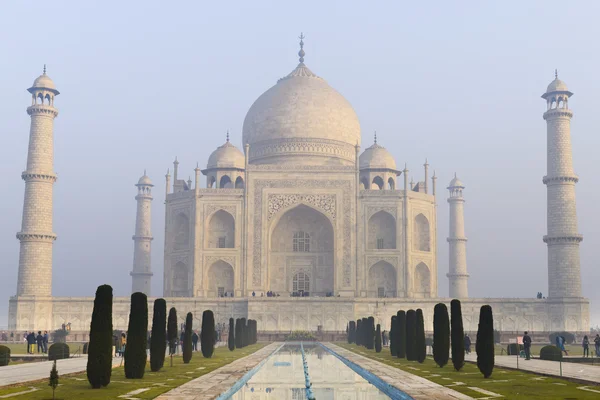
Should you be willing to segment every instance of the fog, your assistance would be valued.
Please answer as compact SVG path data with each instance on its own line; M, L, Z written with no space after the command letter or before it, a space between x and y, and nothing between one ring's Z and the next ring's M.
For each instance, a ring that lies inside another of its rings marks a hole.
M0 102L0 165L2 173L0 204L0 326L7 326L8 298L16 293L19 247L15 234L20 230L24 185L20 175L25 168L28 144L30 95L26 90L46 66L60 93L54 102L60 113L55 122L55 155L54 230L59 237L54 246L53 294L57 296L92 296L99 284L110 283L118 296L130 295L137 182L145 168L154 182L152 262L154 295L162 295L164 223L164 175L177 155L181 177L192 176L196 161L205 166L210 152L223 143L228 128L233 143L241 149L241 127L246 112L256 98L297 66L298 34L305 32L306 65L349 99L361 120L363 148L370 146L376 129L379 143L391 151L400 167L406 162L415 181L422 180L425 157L438 177L438 294L448 295L448 222L447 185L456 171L464 185L470 296L475 297L535 297L537 292L547 293L547 249L541 238L546 232L546 188L541 181L546 172L546 125L542 117L547 105L540 97L554 77L554 68L575 94L570 101L574 168L580 179L576 188L581 250L583 294L591 300L592 324L600 324L600 291L593 289L600 278L593 249L600 244L598 150L599 60L595 42L600 35L600 2L529 1L421 3L417 2L210 2L106 1L92 2L5 2L0 13Z

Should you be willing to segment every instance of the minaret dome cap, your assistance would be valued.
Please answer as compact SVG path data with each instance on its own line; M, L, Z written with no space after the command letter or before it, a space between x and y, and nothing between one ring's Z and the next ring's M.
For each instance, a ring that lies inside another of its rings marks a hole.
M139 179L139 180L136 186L154 186L152 183L152 182L149 177L145 174Z
M448 188L465 188L464 184L463 183L455 174L455 177L451 180Z
M27 90L31 93L37 90L44 89L54 93L56 95L60 94L58 90L57 90L55 85L51 78L46 74L46 67L44 66L44 73L34 80L32 87Z

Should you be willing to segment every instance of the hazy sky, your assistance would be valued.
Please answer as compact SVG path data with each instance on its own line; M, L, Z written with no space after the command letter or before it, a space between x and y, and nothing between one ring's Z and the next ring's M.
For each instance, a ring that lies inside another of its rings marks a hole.
M164 211L164 174L178 155L182 177L192 176L197 161L204 166L211 151L223 143L228 128L234 144L240 147L243 117L254 100L297 65L298 33L305 32L306 65L349 99L361 120L363 148L371 144L373 130L378 132L379 143L389 149L400 166L406 162L415 181L423 178L422 165L426 157L439 177L438 224L439 295L447 296L448 247L448 210L446 186L456 171L466 185L466 224L470 296L475 297L534 297L539 290L547 295L547 250L542 238L546 231L546 189L541 180L546 171L546 127L542 115L546 107L541 95L557 70L575 95L569 103L575 114L572 123L574 166L581 180L577 187L579 230L585 238L581 245L583 293L592 301L592 322L600 324L600 291L594 290L600 280L594 249L600 244L598 148L600 78L598 50L600 3L552 1L452 2L402 2L302 1L175 2L103 1L3 2L0 18L0 165L2 173L0 204L0 326L7 326L8 297L16 293L19 243L14 234L20 230L24 184L19 175L25 168L30 120L25 111L31 100L27 89L46 65L61 95L54 101L60 112L55 124L55 169L59 178L55 186L54 231L59 235L54 247L53 294L59 296L92 296L98 284L111 283L117 295L130 295L135 215L135 184L145 168L156 185L153 206L153 294L162 294Z

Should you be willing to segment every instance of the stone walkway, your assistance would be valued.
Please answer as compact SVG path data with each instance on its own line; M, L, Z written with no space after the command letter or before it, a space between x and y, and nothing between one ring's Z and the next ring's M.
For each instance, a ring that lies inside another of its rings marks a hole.
M40 362L35 362L11 365L1 367L0 380L0 387L10 385L29 382L44 379L48 379L53 362L51 361L44 361ZM87 362L87 356L65 359L57 361L57 368L60 375L82 372L86 370ZM113 367L118 366L121 362L122 358L113 358Z
M594 383L600 383L600 366L596 365L594 366L585 364L562 362L562 377L573 378ZM561 376L561 363L554 361L548 361L536 359L527 360L520 358L518 362L519 370L529 371L537 373L559 377ZM495 365L498 366L512 368L517 368L517 356L501 356L495 355ZM473 352L465 356L465 360L477 362L477 355Z
M341 356L354 363L377 376L387 383L401 390L417 400L454 400L458 399L463 400L473 399L473 398L420 377L363 356L330 343L322 343L327 347L334 351Z
M214 399L231 387L248 372L277 349L282 343L271 343L256 352L222 367L182 385L156 398L156 400L207 400Z

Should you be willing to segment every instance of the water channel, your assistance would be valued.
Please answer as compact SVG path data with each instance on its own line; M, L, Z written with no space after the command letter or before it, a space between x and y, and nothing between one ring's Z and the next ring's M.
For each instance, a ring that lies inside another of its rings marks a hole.
M328 349L317 343L304 343L284 345L268 358L264 362L247 381L243 382L243 386L229 398L235 400L275 399L280 400L361 400L410 399L410 397L399 391L386 394L356 372ZM378 378L371 376L372 380L382 383ZM359 366L351 365L356 369L363 371ZM308 380L305 375L305 369L308 373Z

